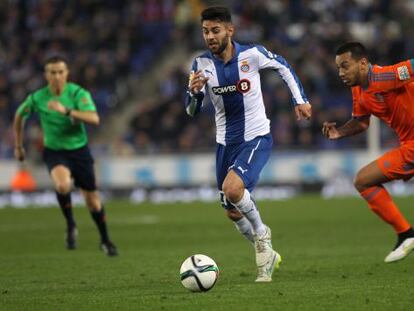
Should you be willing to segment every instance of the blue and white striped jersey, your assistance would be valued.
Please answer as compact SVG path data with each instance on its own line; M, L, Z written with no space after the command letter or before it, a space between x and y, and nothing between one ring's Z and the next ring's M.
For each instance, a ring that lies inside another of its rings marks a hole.
M277 70L280 75L290 89L294 105L308 102L301 83L293 70L283 57L270 52L260 45L242 45L233 41L235 49L235 55L227 64L217 58L209 51L195 58L192 67L192 71L202 70L204 75L210 79L199 94L188 94L186 100L186 110L188 114L194 115L200 111L206 92L210 98L215 108L215 120L217 129L216 136L216 141L223 145L239 143L251 140L258 136L264 135L270 132L270 122L266 115L263 100L259 70L269 68Z

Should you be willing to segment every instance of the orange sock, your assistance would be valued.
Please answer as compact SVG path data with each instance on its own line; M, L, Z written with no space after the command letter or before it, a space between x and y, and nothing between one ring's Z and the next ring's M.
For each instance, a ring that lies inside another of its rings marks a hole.
M360 193L363 198L367 201L370 208L381 218L386 222L392 225L397 234L408 230L411 226L404 217L401 213L396 205L393 201L387 190L382 186L376 186L368 188Z

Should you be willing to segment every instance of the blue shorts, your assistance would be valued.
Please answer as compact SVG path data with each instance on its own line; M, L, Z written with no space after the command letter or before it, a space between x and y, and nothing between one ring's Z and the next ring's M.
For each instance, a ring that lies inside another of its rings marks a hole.
M94 168L94 160L87 145L78 149L72 150L56 150L45 148L43 154L43 158L48 168L49 172L57 165L62 165L68 168L74 181L75 186L87 191L93 191L97 189Z
M250 141L238 144L229 145L225 146L217 143L216 158L216 175L218 188L221 192L223 182L229 171L232 170L244 181L245 188L252 192L259 179L260 173L270 156L272 148L273 142L271 135L269 134L263 136L259 136Z

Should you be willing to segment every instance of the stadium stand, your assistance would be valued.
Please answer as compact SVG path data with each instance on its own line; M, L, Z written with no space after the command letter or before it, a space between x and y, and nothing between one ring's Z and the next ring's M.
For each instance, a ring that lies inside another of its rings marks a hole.
M16 108L24 99L27 93L43 85L42 66L44 60L49 56L58 54L68 58L71 72L71 79L91 91L99 112L103 118L116 110L116 106L129 94L128 90L121 92L126 76L141 76L155 60L157 53L168 43L173 19L174 7L172 1L119 1L113 0L97 1L93 0L85 1L2 1L0 5L0 132L2 139L0 143L0 158L10 158L12 154L12 141L10 125ZM31 131L28 143L29 147L38 146L39 139L35 131Z
M333 59L337 45L348 40L362 40L373 52L372 62L380 63L395 62L412 56L414 51L412 41L402 38L413 38L414 31L408 25L414 14L414 5L408 1L402 1L395 5L388 1L353 1L352 10L349 10L349 3L344 1L239 1L230 1L236 16L236 40L243 42L261 42L269 49L284 56L295 68L303 83L314 109L314 119L309 122L296 123L292 112L290 94L281 85L281 79L276 79L273 72L265 73L263 79L263 90L267 111L272 123L272 132L276 149L331 149L355 147L364 147L366 143L364 135L341 141L331 142L324 140L320 134L321 122L328 119L334 119L341 123L349 119L350 113L350 93L339 81ZM187 117L181 108L189 69L180 64L160 81L157 104L141 110L131 119L129 131L125 138L141 152L181 152L214 150L214 120L211 106L206 108L207 112L198 116L193 120ZM188 53L204 50L198 19L185 28L184 41L180 40L179 44L187 43ZM395 136L383 127L382 132L382 144L386 147L395 143Z
M0 139L0 158L12 158L12 140L10 126L14 111L26 93L42 84L42 61L47 55L64 54L70 61L72 79L91 90L101 115L105 117L120 112L123 102L134 102L137 106L133 114L129 114L128 129L113 141L111 147L101 147L109 142L97 141L103 151L119 155L177 152L211 151L214 147L214 120L211 106L194 120L186 116L183 107L183 99L190 63L178 63L157 82L158 90L147 100L133 101L135 85L124 88L127 78L148 79L147 72L161 60L157 57L169 57L167 51L176 45L184 46L189 60L195 52L203 50L198 14L203 6L211 1L178 1L168 0L140 1L92 0L60 1L5 1L0 4ZM274 77L275 73L265 72L263 78L263 91L276 148L283 149L327 149L365 146L364 135L333 143L324 140L319 133L322 120L334 119L340 122L348 119L350 111L350 92L340 84L333 59L335 49L338 44L351 39L361 40L366 44L375 63L392 63L414 56L414 30L411 24L414 17L414 5L412 1L370 1L354 0L351 7L348 1L319 0L315 1L226 1L234 13L237 30L236 39L242 42L260 42L269 49L284 56L295 68L313 105L315 119L309 122L295 123L290 96L281 85L283 81ZM31 150L41 150L39 133L32 130L28 144ZM382 146L393 144L394 135L382 128ZM99 131L108 131L112 123L104 124Z

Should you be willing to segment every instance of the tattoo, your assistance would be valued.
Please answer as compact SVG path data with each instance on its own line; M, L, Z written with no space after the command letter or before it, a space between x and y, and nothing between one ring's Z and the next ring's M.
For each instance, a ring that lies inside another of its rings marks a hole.
M368 117L360 118L353 118L348 121L343 125L338 128L337 130L339 133L341 138L344 137L355 135L365 131L369 126L369 115Z

